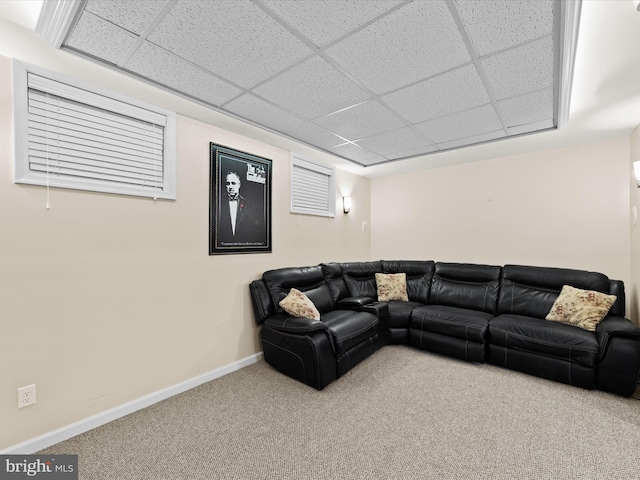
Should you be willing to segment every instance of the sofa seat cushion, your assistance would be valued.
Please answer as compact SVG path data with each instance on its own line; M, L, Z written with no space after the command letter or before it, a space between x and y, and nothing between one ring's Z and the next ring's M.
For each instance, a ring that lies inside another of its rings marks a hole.
M387 302L389 310L389 324L390 328L407 328L408 330L412 311L416 308L424 305L420 302L392 301Z
M356 345L369 338L374 336L378 331L379 322L377 317L372 313L349 310L334 310L321 315L320 321L324 323L332 337L336 350L336 354L342 354Z
M572 362L589 367L596 367L599 350L599 344L595 333L569 325L526 316L510 314L505 314L494 318L490 323L490 344L498 345L506 348L534 353Z
M440 305L426 305L415 308L411 315L410 328L424 331L428 331L454 337L477 342L484 343L488 328L489 320L493 318L493 314L456 307Z

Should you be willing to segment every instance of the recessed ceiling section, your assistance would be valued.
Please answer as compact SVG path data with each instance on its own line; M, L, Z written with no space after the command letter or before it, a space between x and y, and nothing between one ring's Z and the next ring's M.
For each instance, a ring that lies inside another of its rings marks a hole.
M564 63L573 58L579 10L559 0L514 1L510 0L284 0L88 0L84 2L46 1L38 31L48 33L57 18L74 18L48 36L65 39L60 48L91 57L221 111L364 166L411 158L509 137L558 128L558 118L566 119L572 66Z

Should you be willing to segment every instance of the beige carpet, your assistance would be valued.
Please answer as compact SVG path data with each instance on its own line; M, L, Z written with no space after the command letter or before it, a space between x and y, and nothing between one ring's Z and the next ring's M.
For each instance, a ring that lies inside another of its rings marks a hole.
M488 365L471 364L405 347L388 345L320 393L281 375L263 361L59 444L41 453L79 453L80 479L289 479L293 480L314 479L506 479L639 479L640 437L640 401L568 386Z

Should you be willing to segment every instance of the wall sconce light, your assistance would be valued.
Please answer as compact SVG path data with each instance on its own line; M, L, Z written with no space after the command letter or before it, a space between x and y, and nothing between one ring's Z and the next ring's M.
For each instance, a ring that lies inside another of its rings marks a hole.
M345 214L348 214L350 212L351 208L351 197L349 196L344 196L343 199L343 210Z
M636 11L640 12L640 0L632 0L632 2Z
M640 161L634 161L633 164L634 172L637 184L637 187L640 188Z

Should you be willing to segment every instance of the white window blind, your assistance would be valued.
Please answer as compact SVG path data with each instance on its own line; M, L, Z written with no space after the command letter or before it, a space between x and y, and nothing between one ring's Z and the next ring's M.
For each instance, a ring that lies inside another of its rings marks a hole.
M173 150L175 131L175 116L170 112L149 109L138 102L124 100L34 73L25 68L24 77L16 77L14 85L25 82L27 88L13 88L18 98L22 90L25 99L16 98L16 114L23 106L26 114L22 120L16 119L16 183L23 183L161 198L175 199L175 154Z
M335 187L334 172L333 168L328 167L316 164L300 158L292 154L291 159L291 212L314 215L331 217L335 217Z

